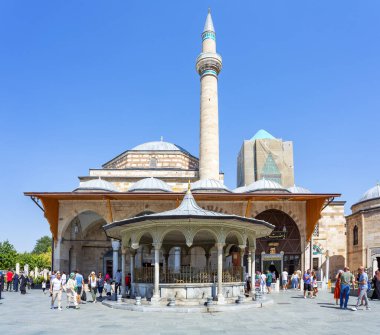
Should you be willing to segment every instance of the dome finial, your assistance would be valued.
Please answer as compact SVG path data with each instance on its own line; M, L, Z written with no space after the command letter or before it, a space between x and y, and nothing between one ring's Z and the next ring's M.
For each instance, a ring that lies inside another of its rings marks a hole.
M211 14L211 8L209 6L208 11L208 13Z

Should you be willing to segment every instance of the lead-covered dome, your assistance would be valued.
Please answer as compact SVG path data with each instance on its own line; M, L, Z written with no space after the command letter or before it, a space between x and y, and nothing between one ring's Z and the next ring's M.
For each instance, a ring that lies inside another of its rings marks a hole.
M304 194L308 194L313 193L308 189L300 186L294 185L294 186L287 188L288 191L292 193Z
M243 187L240 187L234 190L235 193L251 193L258 192L277 193L290 193L287 189L283 188L280 184L271 180L265 179L261 179Z
M97 192L118 192L118 191L114 184L105 180L98 178L99 179L94 179L82 182L80 182L79 187L74 190L73 192L86 192L90 191Z
M138 181L131 186L128 190L128 192L172 192L171 188L168 184L161 180L153 177L148 177L150 178L145 178Z
M190 187L190 188L192 192L231 192L221 181L213 179L202 179L190 184L192 185Z
M359 202L360 202L373 199L380 198L380 185L378 182L377 185L373 187L366 191L363 195L359 200Z
M153 142L148 142L138 145L131 149L133 151L179 151L183 152L188 153L186 150L179 146L175 144L169 142L161 141L151 141Z

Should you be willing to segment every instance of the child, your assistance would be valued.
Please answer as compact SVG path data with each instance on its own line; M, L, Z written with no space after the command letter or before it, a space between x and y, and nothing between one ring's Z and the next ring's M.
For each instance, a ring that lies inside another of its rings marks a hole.
M46 282L47 281L43 280L42 285L42 289L44 294L46 294L45 289L46 291Z
M312 278L313 294L314 297L317 297L318 290L317 279L315 272Z
M107 299L110 300L111 298L112 288L110 279L109 278L106 282L105 288L106 292Z

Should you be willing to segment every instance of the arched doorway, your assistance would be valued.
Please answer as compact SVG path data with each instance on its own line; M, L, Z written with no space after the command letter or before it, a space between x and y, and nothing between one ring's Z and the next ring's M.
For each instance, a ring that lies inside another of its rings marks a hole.
M255 219L263 220L275 225L275 228L269 236L263 238L257 239L256 256L256 269L263 271L269 270L278 272L279 273L284 269L288 271L290 275L295 271L301 268L301 238L297 225L289 215L282 211L275 209L269 209L257 215Z

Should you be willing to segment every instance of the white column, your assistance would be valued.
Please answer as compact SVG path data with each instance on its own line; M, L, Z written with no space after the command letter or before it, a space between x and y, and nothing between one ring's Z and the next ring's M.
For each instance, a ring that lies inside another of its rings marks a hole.
M174 271L179 272L181 268L181 248L179 247L175 247L174 250Z
M113 277L114 279L116 277L116 273L118 269L118 253L120 246L120 241L116 240L112 240L113 256Z
M155 254L154 261L154 271L155 269L154 276L154 289L153 298L151 298L155 301L157 301L160 299L159 284L159 260L161 245L160 243L153 243L154 249L154 256Z
M248 272L248 276L252 277L252 259L251 252L249 251L247 259Z
M122 272L121 290L121 294L124 298L126 294L126 284L125 280L126 274L125 264L126 260L126 249L124 248L122 248L121 268Z
M135 255L136 251L134 249L130 248L130 268L131 280L131 290L130 295L133 295L134 293L134 277L135 259Z
M255 271L256 273L255 266L255 250L254 248L250 248L250 252L251 266L250 265L251 273L251 278L253 283L254 283L255 277Z
M217 274L218 282L217 293L217 297L218 303L224 303L225 300L223 294L223 288L222 284L223 276L223 250L224 244L222 243L217 243L216 246L218 253L218 263Z

